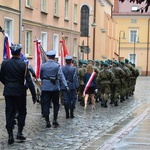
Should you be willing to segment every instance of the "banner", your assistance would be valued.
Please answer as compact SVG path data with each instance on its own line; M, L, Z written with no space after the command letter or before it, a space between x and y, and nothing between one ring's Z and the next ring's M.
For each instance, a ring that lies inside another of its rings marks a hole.
M65 64L65 58L68 54L69 55L65 42L65 40L63 39L59 42L61 43L60 56L59 62L61 66L64 66Z
M84 97L86 92L90 86L93 80L96 75L96 74L97 73L93 72L90 77L84 89L82 97L83 96Z
M35 70L36 78L40 78L40 71L42 62L41 53L40 42L41 41L36 39L34 42L35 42Z

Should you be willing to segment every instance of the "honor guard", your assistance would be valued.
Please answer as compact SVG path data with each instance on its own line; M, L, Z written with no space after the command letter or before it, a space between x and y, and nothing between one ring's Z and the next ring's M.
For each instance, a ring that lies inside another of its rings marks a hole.
M70 91L68 92L63 83L61 86L62 95L64 100L64 105L66 113L66 118L68 119L69 117L74 118L74 112L75 104L77 99L77 95L76 90L79 86L78 81L77 72L76 67L72 66L71 65L72 60L72 56L66 56L65 61L66 61L66 65L62 67L62 72L63 72L68 85ZM70 109L70 114L69 112Z
M69 89L68 88L67 83L61 69L60 64L56 63L55 60L56 51L52 50L47 52L46 53L46 54L49 59L48 61L43 64L42 64L40 73L40 77L42 82L42 110L44 118L45 116L46 123L46 127L48 128L52 127L51 126L49 118L50 110L50 104L52 100L53 106L53 123L54 127L60 126L59 125L57 121L58 113L60 104L59 103L59 99L60 85L60 81L64 84L65 88Z
M26 63L20 60L20 55L22 47L20 44L14 44L14 45L10 47L12 56L12 58L8 60L6 60L2 62L0 75L1 81L4 85L4 89L3 94L5 98L6 108L6 128L8 132L9 137L8 140L8 144L10 144L14 143L13 133L15 114L16 116L16 111L18 112L18 116L17 118L18 124L18 128L17 139L23 141L21 140L26 140L26 137L23 136L22 132L25 125L25 120L27 112L26 107L26 93L25 80L26 82L30 88L30 89L32 96L33 103L37 102L36 101L36 94L35 90L29 71Z

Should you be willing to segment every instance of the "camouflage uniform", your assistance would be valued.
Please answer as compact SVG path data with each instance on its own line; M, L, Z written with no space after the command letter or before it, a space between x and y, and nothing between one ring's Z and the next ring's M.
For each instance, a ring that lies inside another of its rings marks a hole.
M116 79L112 84L111 87L112 92L111 97L111 104L115 103L114 104L114 106L118 106L118 102L120 97L121 92L123 83L122 84L122 79L125 75L125 73L119 66L118 68L119 63L117 61L113 61L113 67L111 69L115 75Z
M78 68L78 79L79 85L79 89L78 93L79 91L78 96L78 100L79 100L81 105L84 106L84 98L82 96L84 89L85 85L84 84L84 75L86 71L86 64L83 64L82 67Z
M111 94L111 88L110 90L111 81L112 83L115 79L115 77L113 73L108 68L108 64L106 63L104 63L104 67L99 73L97 77L98 89L99 92L100 90L102 100L101 105L101 106L106 107L107 107L107 102L109 98L110 92Z

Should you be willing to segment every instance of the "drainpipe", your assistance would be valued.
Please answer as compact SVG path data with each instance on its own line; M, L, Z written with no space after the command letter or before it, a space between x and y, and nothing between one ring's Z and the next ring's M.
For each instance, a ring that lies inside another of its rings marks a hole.
M149 31L150 25L150 18L148 21L148 30L147 34L148 32L147 39L147 62L146 66L147 64L146 69L146 76L148 76L148 70L149 56L149 33L150 29Z
M19 0L19 43L22 43L22 0Z
M95 28L93 28L93 60L95 60ZM96 0L94 0L94 18L93 16L94 20L93 22L96 22Z

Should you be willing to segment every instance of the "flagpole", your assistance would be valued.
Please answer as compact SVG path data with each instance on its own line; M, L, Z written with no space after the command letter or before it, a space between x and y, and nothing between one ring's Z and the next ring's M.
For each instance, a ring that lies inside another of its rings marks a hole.
M3 36L4 34L5 36L4 31L0 25L0 32L2 32Z

